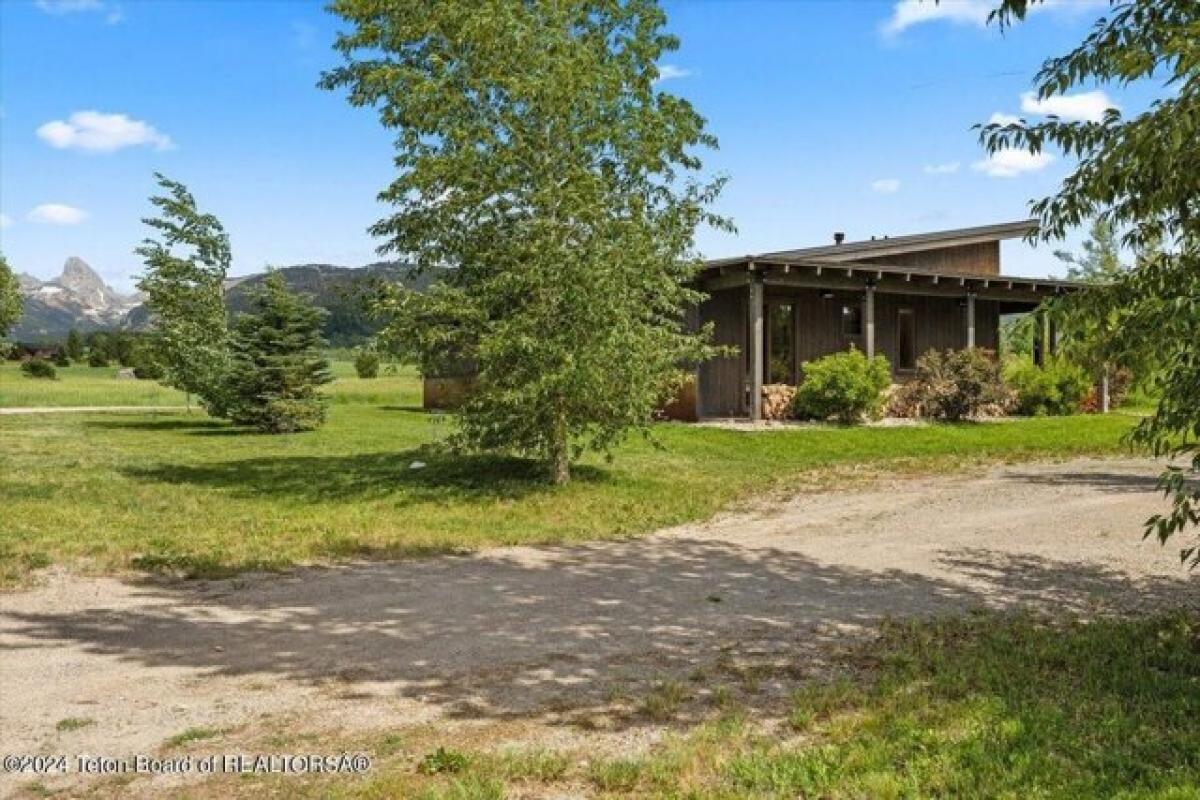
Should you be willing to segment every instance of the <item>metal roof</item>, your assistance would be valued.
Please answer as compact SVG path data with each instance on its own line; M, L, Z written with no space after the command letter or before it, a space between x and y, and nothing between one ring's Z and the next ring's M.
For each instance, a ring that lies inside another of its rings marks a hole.
M1037 220L1022 220L1012 222L891 237L887 236L838 244L771 252L760 255L765 258L821 258L841 261L857 258L891 255L1016 238L1026 236L1037 229Z

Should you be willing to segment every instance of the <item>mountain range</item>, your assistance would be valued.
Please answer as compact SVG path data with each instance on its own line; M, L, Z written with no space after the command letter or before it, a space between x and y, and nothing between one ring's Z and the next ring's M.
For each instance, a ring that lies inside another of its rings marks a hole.
M60 276L45 282L26 274L17 275L24 301L24 315L10 335L13 340L30 343L62 340L73 327L83 333L95 330L124 329L138 331L149 329L150 315L140 294L125 295L113 290L82 258L72 257L66 261ZM376 281L403 284L421 292L440 277L439 271L429 271L413 278L405 265L398 262L381 262L359 267L348 267L325 264L295 265L276 269L291 291L308 295L314 303L328 312L323 334L334 345L352 345L360 342L377 331L379 324L367 316L360 296ZM265 273L228 279L225 289L226 304L233 315L246 311L265 278Z

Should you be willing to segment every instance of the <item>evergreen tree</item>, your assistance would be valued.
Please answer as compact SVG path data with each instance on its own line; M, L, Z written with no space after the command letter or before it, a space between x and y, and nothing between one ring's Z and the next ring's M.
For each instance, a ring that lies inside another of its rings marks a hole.
M232 359L228 383L229 416L234 422L255 427L265 432L282 433L314 429L325 420L325 398L317 389L330 381L329 364L322 352L324 345L321 335L324 311L312 305L307 297L289 292L281 276L273 272L264 282L263 288L252 303L252 312L236 317L232 340Z
M629 432L647 431L655 409L679 387L684 368L713 354L707 330L694 334L684 327L685 310L702 298L690 285L700 266L692 236L700 223L728 229L728 222L706 211L723 184L694 179L702 164L694 151L717 144L688 101L659 90L657 61L679 42L663 31L666 16L655 0L528 0L415 0L403 3L335 0L330 9L350 25L334 45L347 62L322 77L324 88L346 88L351 104L378 108L382 124L396 131L398 178L379 196L397 210L370 230L387 241L379 251L401 255L420 269L450 266L443 281L422 296L398 290L383 307L395 320L382 338L426 367L454 362L472 365L475 380L454 441L465 449L514 452L542 458L554 482L568 481L570 460L588 449L606 453Z
M147 238L135 252L143 257L146 269L138 283L153 316L155 361L164 369L165 382L191 395L197 395L212 415L225 416L224 384L229 365L228 326L222 288L232 259L228 237L216 216L198 212L194 196L181 184L156 173L157 182L166 194L149 199L162 216L142 221L161 234L161 240Z
M76 362L81 361L84 356L84 345L82 337L77 329L73 328L68 332L65 342L64 347L67 357Z
M23 309L23 304L19 289L19 284L4 256L0 253L0 340L7 336L20 319ZM0 343L0 356L6 347Z

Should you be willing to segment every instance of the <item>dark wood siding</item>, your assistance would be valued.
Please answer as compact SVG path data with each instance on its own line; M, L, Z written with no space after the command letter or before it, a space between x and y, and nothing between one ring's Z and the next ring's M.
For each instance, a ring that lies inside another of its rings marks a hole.
M700 308L700 323L714 322L714 344L736 346L737 352L734 356L711 359L700 366L699 373L699 410L702 417L733 417L745 414L745 382L747 371L745 356L746 351L748 290L743 288L712 291Z
M931 271L988 275L998 275L1000 271L1000 243L996 241L927 250L916 252L860 259L864 262L884 264L894 266L923 268Z

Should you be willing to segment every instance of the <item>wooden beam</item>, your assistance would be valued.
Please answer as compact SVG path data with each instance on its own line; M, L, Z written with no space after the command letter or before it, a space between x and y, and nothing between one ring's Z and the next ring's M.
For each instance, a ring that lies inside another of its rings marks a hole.
M865 292L865 338L864 345L865 353L868 359L873 358L875 354L875 285L872 283L868 283Z
M974 349L976 346L976 296L974 292L968 292L966 299L966 323L967 327L966 334L966 343L967 349Z
M764 287L762 277L757 274L749 284L748 299L749 304L748 315L750 323L748 350L750 356L749 371L749 411L752 422L762 419L762 404L763 368L764 354L763 350L764 338Z

